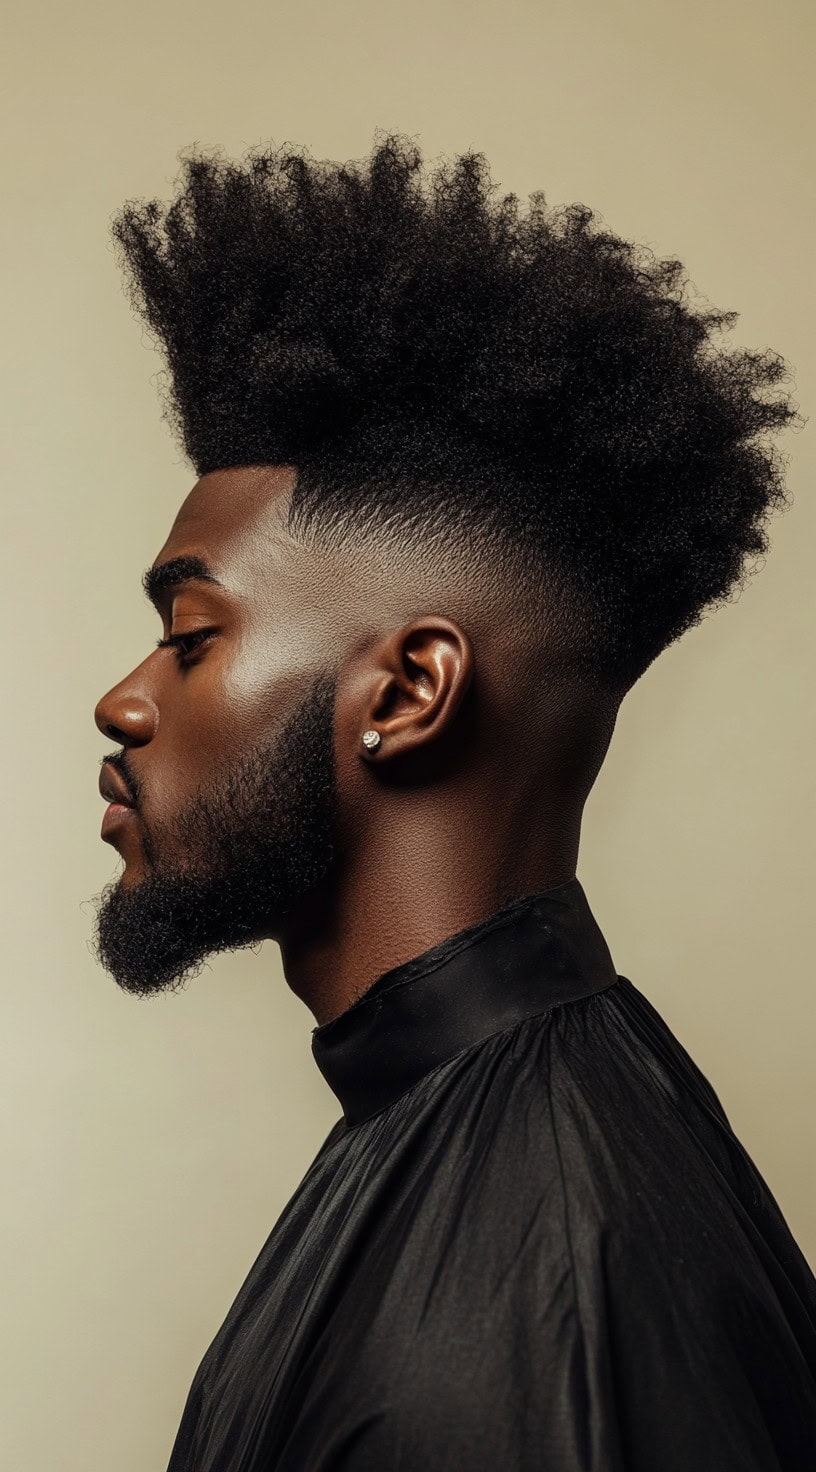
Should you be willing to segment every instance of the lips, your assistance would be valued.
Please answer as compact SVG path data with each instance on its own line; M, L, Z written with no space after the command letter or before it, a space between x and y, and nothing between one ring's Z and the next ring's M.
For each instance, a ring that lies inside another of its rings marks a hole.
M133 802L119 774L111 767L106 764L101 769L98 786L101 796L110 803L118 804L128 807L133 807Z

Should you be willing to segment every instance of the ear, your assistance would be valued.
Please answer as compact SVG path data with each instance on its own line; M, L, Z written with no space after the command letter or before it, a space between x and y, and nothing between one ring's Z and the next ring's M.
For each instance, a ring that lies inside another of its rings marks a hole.
M417 618L368 648L356 670L354 712L348 711L358 728L350 733L356 750L365 761L379 765L429 747L449 730L473 680L475 662L471 640L458 623L441 616L431 615ZM375 731L381 740L370 749L362 742L363 732Z

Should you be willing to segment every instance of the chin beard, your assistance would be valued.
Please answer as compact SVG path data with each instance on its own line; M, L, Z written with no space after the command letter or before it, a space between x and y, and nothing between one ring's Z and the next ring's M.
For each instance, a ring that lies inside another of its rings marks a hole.
M114 879L95 898L98 906L91 949L99 962L125 992L144 997L178 988L200 972L207 958L220 952L253 946L275 932L287 911L327 875L335 858L336 798L333 735L335 680L323 674L272 742L254 749L229 767L222 784L199 792L170 826L143 836L147 877L126 887ZM160 852L185 855L184 863L159 858Z

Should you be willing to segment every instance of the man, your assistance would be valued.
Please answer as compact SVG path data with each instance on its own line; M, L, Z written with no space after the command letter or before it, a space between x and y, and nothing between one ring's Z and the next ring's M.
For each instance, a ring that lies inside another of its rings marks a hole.
M722 350L712 340L735 314L698 310L686 299L682 269L595 227L590 210L495 198L483 160L469 154L428 174L410 143L388 138L359 166L322 165L289 150L256 152L241 164L191 156L172 205L128 205L114 226L137 304L168 357L170 413L198 476L144 582L164 622L161 646L98 703L97 726L123 749L105 758L99 788L111 802L102 830L126 863L97 912L97 954L121 987L143 996L182 985L212 953L275 939L288 983L314 1013L313 1055L344 1110L270 1236L195 1376L169 1465L172 1472L794 1472L816 1467L816 1283L767 1186L733 1133L714 1091L645 996L617 971L575 873L583 805L604 759L622 698L657 655L737 585L785 491L769 434L795 417L790 403L767 392L785 373L776 355Z

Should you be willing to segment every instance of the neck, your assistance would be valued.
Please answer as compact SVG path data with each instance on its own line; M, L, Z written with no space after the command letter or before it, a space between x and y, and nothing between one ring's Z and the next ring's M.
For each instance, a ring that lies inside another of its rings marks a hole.
M519 816L489 808L477 812L459 803L442 812L438 800L424 804L411 800L395 801L390 825L373 825L355 853L345 853L328 880L309 894L288 916L279 939L287 984L311 1010L318 1025L333 1021L356 1001L378 977L465 928L488 918L506 902L562 884L575 875L582 814L535 819L530 810Z

